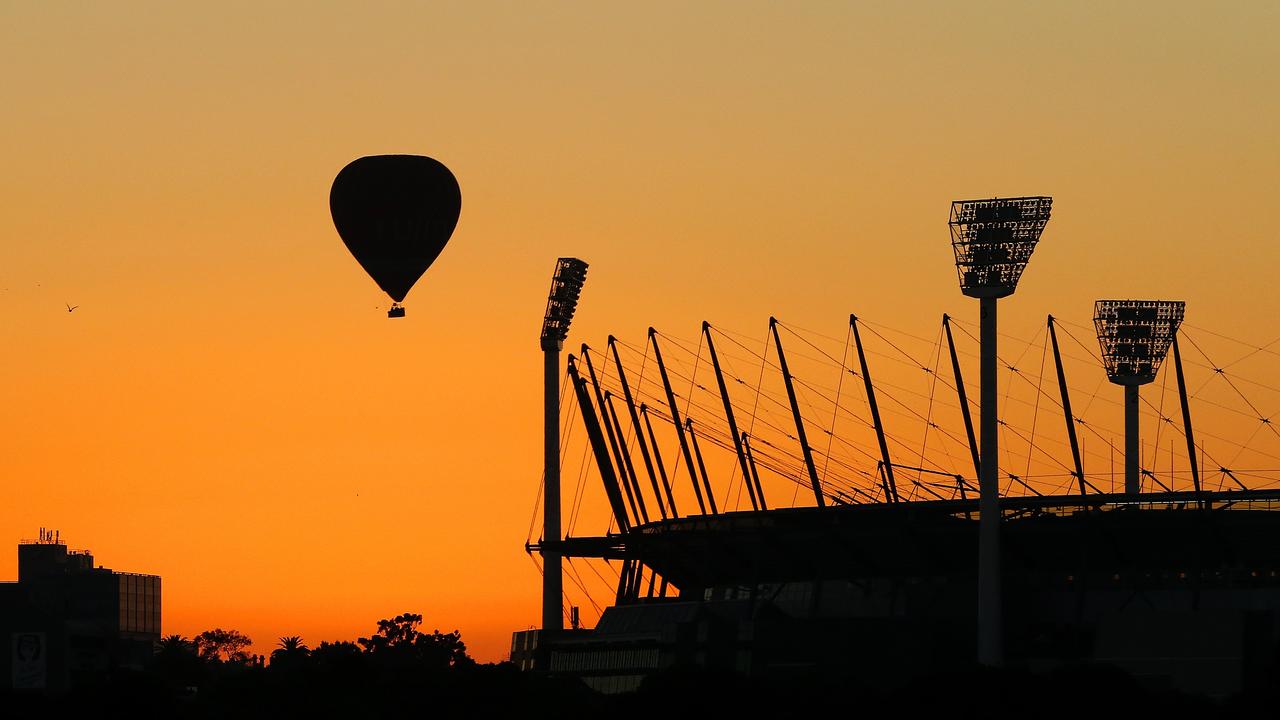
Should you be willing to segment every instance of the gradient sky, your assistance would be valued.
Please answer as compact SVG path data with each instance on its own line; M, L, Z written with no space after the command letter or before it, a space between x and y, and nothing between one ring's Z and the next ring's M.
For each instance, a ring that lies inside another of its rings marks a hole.
M1272 2L664 3L71 3L0 0L0 196L0 546L51 526L113 568L163 575L165 634L232 626L253 636L264 653L279 635L301 634L309 643L370 633L377 618L420 611L429 626L459 630L481 660L503 657L511 631L538 622L538 577L522 549L540 469L540 361L537 338L553 258L572 254L592 263L571 344L616 334L639 342L649 324L692 339L703 319L761 337L769 314L843 338L848 312L933 338L942 311L976 321L976 307L959 297L945 223L951 199L1051 193L1056 212L1016 297L1001 306L1005 332L1029 338L1049 313L1086 324L1096 297L1177 297L1188 301L1189 322L1263 344L1280 334L1274 211L1280 190L1280 4ZM355 156L394 152L432 155L453 169L463 190L463 213L452 243L408 298L408 318L388 322L385 298L349 256L330 224L326 196L335 173ZM0 578L15 578L15 552L0 552Z

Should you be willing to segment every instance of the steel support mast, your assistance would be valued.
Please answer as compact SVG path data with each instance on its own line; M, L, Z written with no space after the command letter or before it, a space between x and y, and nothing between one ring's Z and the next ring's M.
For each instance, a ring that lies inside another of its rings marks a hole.
M649 437L653 452L653 459L660 475L662 486L665 492L672 517L677 519L679 515L669 478L666 472L660 449L651 422L646 404L642 403L639 408L639 412L644 421L644 425Z
M648 522L647 513L644 507L643 499L639 494L638 482L633 489L633 479L626 468L620 446L622 441L620 427L615 434L613 420L605 403L605 395L600 386L591 359L589 346L583 342L581 346L581 356L586 365L600 415L600 421L606 434L614 459L621 486L624 491L636 525Z
M567 370L580 407L580 413L589 442L594 455L604 488L620 532L624 533L628 532L630 524L622 491L600 420L593 406L587 387L587 381L579 375L573 355L568 355Z
M1077 479L1080 495L1086 494L1086 482L1082 465L1082 459L1075 426L1064 369L1055 330L1055 318L1049 314L1047 322L1055 363L1066 427L1074 464L1074 473Z
M757 501L757 492L763 498L762 489L755 486L751 479L745 452L735 418L731 401L711 334L711 327L708 322L704 321L702 327L722 400L730 433L735 449L743 479L747 487L749 496L753 509L758 510L762 509L763 503Z
M618 375L619 383L623 390L624 398L643 460L663 519L667 519L667 510L663 502L663 496L659 489L658 482L654 467L641 425L636 404L626 377L625 370L617 351L616 338L612 334L608 338L608 349L613 355ZM666 481L664 472L663 482L665 486ZM673 504L672 513L673 517L675 513ZM669 487L666 495L670 496Z
M880 451L885 495L886 502L895 502L899 500L893 469L894 465L891 460L884 430L876 399L873 385L860 336L856 315L850 314L849 319L854 338L867 398Z
M657 340L657 331L651 326L648 331L649 338L655 353L655 359L657 363L673 421L687 468L689 473L699 508L703 514L707 514L709 503L711 514L717 514L713 496L704 501L701 484L694 466L694 461L680 417L675 397ZM711 488L707 488L709 494Z
M1187 445L1189 462L1191 469L1194 491L1198 496L1201 492L1200 470L1196 450L1189 406L1189 402L1176 333L1173 339L1172 346L1184 428L1184 433Z
M974 468L974 479L978 478L980 474L980 455L963 378L951 329L949 314L943 314L943 324L947 341L959 403Z
M769 326L774 338L780 367L796 425L798 439L815 498L818 507L825 507L825 502L822 494L820 482L808 443L803 421L793 383L792 376L789 371L778 331L776 318L770 317Z

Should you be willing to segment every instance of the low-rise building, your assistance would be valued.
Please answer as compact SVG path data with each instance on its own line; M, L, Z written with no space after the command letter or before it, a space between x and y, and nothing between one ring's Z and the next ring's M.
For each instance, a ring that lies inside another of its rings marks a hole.
M7 646L0 669L0 681L15 689L56 690L94 682L121 668L141 669L151 655L160 637L161 619L161 581L160 576L121 572L95 565L93 555L89 551L68 549L56 531L41 530L39 539L21 541L18 547L18 582L0 583L0 634Z

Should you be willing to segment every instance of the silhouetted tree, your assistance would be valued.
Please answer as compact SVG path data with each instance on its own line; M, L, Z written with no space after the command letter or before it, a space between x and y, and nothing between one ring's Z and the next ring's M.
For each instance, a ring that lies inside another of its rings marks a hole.
M299 636L286 636L279 638L278 647L272 651L270 657L273 664L279 661L296 659L308 656L311 651Z
M309 652L309 648L302 640L300 636L286 636L279 638L279 649L288 652L300 652L304 653Z
M196 647L193 641L179 634L174 634L164 637L156 643L155 650L157 656L168 656L172 657L196 653Z
M323 641L310 652L310 666L325 675L341 675L350 677L360 672L365 664L365 658L359 646L349 641L328 642Z
M224 630L219 627L202 633L195 638L195 643L200 657L207 660L240 663L248 663L251 657L245 650L253 643L249 637L235 630Z
M366 652L373 653L395 648L401 648L412 645L420 633L416 630L424 618L419 614L404 613L391 619L385 619L377 621L378 629L374 636L368 638L362 637L358 639L358 643L363 646Z
M430 634L421 633L418 629L423 617L419 614L405 613L395 617L378 621L378 632L372 636L359 638L358 642L368 654L382 663L401 666L416 665L429 670L445 669L460 664L474 664L473 660L466 654L466 648L458 632L444 633L435 630Z
M164 637L156 643L156 651L151 662L151 667L161 679L172 687L185 687L199 684L204 670L204 664L199 655L195 642L183 636L175 634Z

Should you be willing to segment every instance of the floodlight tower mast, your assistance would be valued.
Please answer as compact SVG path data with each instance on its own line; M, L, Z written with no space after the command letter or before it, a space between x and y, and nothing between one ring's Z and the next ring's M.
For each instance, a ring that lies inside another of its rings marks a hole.
M1125 386L1125 494L1140 493L1139 422L1139 387L1154 380L1174 338L1185 313L1185 303L1180 301L1135 300L1100 300L1095 303L1094 321L1108 378L1112 383Z
M559 402L560 356L586 275L588 264L576 258L558 258L554 272L539 343L544 355L544 524L541 551L543 562L542 628L545 633L563 630L563 589L561 541Z
M952 203L949 221L951 240L963 295L980 299L980 435L978 605L978 662L988 666L1001 666L1003 662L1000 550L999 524L1001 519L998 492L997 341L997 299L1012 294L1050 216L1052 198L1044 196L958 201Z

